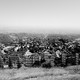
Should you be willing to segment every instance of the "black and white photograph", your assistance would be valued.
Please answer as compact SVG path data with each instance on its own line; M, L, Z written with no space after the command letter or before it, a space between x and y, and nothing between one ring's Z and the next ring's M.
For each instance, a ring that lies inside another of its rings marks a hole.
M80 0L0 0L0 80L80 80Z

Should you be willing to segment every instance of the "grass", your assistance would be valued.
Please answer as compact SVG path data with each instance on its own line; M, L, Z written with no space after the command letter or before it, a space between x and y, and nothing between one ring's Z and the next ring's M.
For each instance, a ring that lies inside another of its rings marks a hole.
M0 80L80 80L80 66L72 66L65 68L53 68L49 69L41 68L35 67L37 68L31 68L25 67L23 66L22 68L18 69L6 69L0 70Z

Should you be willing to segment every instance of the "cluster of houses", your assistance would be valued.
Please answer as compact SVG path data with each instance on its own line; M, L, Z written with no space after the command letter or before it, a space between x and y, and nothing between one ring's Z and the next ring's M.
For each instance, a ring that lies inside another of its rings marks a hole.
M16 64L17 68L19 68L24 65L24 66L29 67L39 66L46 67L62 66L73 65L75 65L80 63L79 59L80 57L80 41L79 39L73 40L75 41L70 41L63 39L51 40L47 39L46 41L46 39L42 40L41 39L33 38L34 39L29 39L25 41L26 40L22 40L18 43L12 44L9 46L5 46L5 45L1 43L0 46L0 67L4 68L5 65L8 65L9 68L13 68Z

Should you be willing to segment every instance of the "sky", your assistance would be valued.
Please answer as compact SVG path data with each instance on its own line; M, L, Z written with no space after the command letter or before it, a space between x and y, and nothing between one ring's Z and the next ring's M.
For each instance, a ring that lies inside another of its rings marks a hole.
M72 33L76 34L80 34L80 0L0 0L0 32L21 32L38 33L55 33L64 34L68 33L68 34Z

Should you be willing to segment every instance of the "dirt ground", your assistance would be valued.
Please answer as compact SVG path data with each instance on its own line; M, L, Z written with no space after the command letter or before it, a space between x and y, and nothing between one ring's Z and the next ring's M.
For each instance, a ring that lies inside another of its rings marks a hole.
M40 68L31 68L25 67L23 66L22 68L18 69L6 69L8 68L1 70L0 71L0 80L80 80L80 66L72 66L64 68L56 67L58 68L55 67L50 69Z

